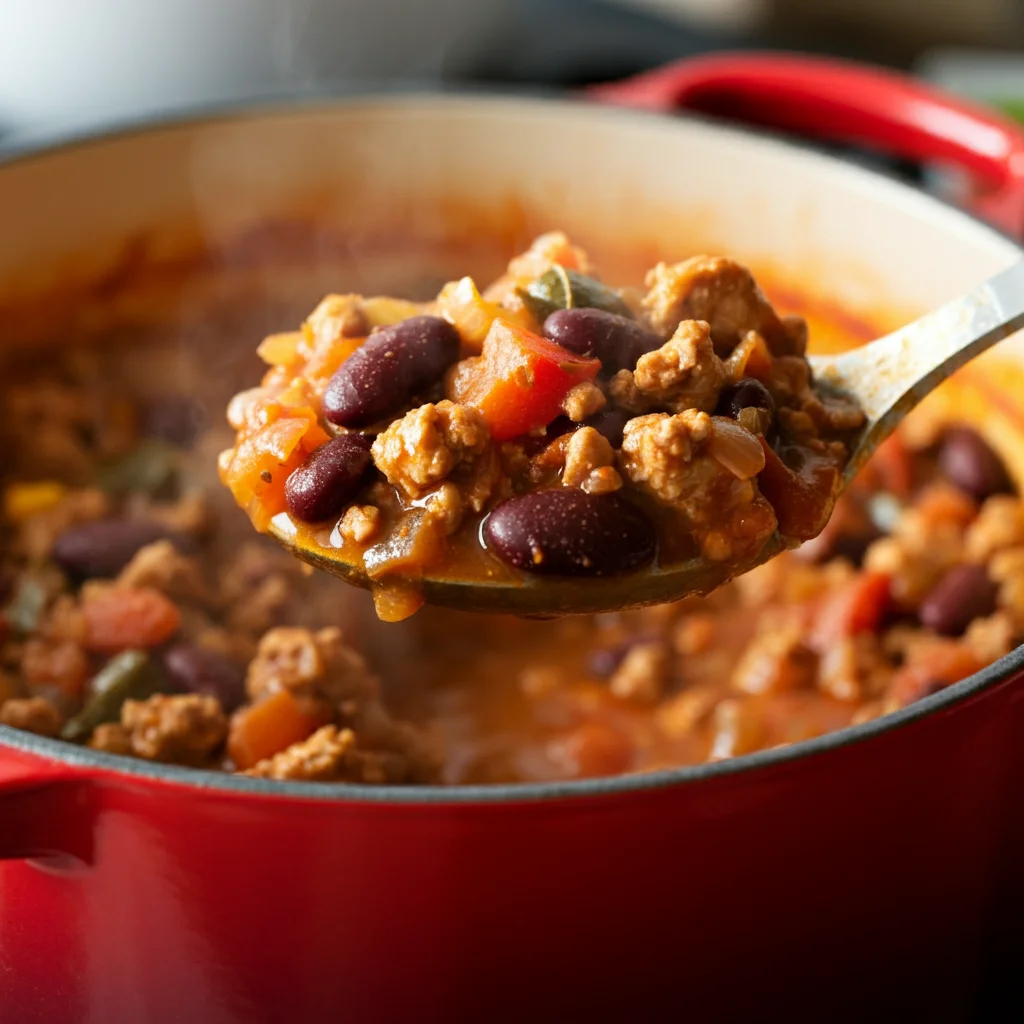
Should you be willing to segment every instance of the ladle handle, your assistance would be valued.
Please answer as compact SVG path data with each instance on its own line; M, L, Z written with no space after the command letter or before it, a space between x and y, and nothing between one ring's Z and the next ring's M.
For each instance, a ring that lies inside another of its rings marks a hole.
M861 145L919 162L952 165L967 171L975 185L970 205L980 215L1019 239L1024 232L1024 128L995 110L972 104L907 76L855 63L795 55L746 52L724 52L684 59L624 80L590 87L589 96L600 101L661 111L689 110L816 138Z
M905 415L954 371L996 343L1024 326L1024 261L1019 261L969 292L871 344L834 357L811 357L817 380L856 399L869 420L847 467L847 478L852 477L884 439L890 435Z

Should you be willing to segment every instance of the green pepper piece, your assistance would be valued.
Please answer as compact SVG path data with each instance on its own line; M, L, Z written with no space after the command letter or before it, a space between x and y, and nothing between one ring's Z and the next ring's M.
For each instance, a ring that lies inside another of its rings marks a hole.
M159 691L161 680L159 672L147 653L141 650L130 649L117 654L97 673L92 682L92 694L80 712L66 722L61 731L61 738L76 742L86 741L98 725L119 720L122 705L129 699L144 699Z
M43 585L29 576L21 581L10 601L3 610L3 616L15 632L23 635L31 633L38 625L41 615L47 604L47 592Z
M632 312L615 291L593 278L555 263L552 268L517 292L538 323L543 323L547 316L559 309L582 307L595 308L633 319Z
M177 452L173 447L159 440L149 439L142 441L128 453L100 466L97 473L97 485L114 496L123 496L133 492L141 492L154 496L167 489L174 482L177 472Z

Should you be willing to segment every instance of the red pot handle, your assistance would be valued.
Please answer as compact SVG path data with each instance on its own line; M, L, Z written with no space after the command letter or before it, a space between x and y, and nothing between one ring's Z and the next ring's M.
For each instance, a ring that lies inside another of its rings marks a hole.
M907 76L845 62L795 56L743 53L726 53L686 59L623 81L600 85L587 90L591 97L605 102L660 111L686 109L834 141L864 144L892 155L920 161L952 165L969 172L976 188L972 203L977 213L1019 239L1024 233L1024 130L1010 119L927 86Z
M10 748L0 747L0 860L55 855L70 855L88 864L92 859L95 791L87 776L69 766Z

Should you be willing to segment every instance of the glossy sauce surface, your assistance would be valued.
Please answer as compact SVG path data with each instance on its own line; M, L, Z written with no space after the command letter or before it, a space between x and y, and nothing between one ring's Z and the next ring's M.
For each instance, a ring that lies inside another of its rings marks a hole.
M306 575L268 539L258 539L216 479L216 454L231 438L220 418L225 402L256 372L251 337L307 308L319 282L275 305L253 291L226 290L202 310L202 332L188 316L190 287L186 281L162 324L95 336L70 316L64 338L76 340L60 358L5 352L5 409L20 409L20 419L7 418L3 483L30 484L7 501L1 550L5 574L34 533L25 526L26 504L46 498L39 475L55 474L66 488L109 487L126 500L125 515L166 509L165 481L156 478L150 431L174 439L179 501L200 498L210 517L190 553L217 591L211 605L182 597L177 634L168 638L157 618L152 638L177 686L214 697L233 720L249 706L239 689L261 631L283 625L314 629L336 625L380 680L385 706L438 746L439 778L447 784L582 778L726 758L822 734L915 700L1003 654L1019 637L1008 600L1019 576L997 545L996 526L1024 515L1012 483L994 464L972 409L999 410L982 385L954 396L933 420L968 416L966 435L915 419L912 433L880 453L815 549L789 554L705 599L615 614L541 621L463 614L431 608L398 625L378 623L370 596L323 574ZM774 292L767 277L767 289L782 311L806 315L817 343L830 349L870 340L891 325L860 322L792 289ZM121 572L128 554L78 526L52 549L73 594L80 578ZM40 409L53 419L67 404L69 381L81 388L68 445L84 430L96 452L57 467L56 437L31 427ZM363 289L409 292L418 267L466 267L467 253L433 250L384 261L392 275L361 282ZM954 570L973 588L970 624L956 617L943 588ZM3 671L17 691L26 665L24 639L8 635L2 642ZM269 572L277 604L257 624L244 624L250 597L265 585ZM127 486L108 472L111 445L134 466ZM130 548L160 540L151 525L116 535ZM1011 478L1019 476L1021 445L995 444ZM227 662L204 651L210 627L232 644ZM292 710L295 740L322 722ZM906 564L879 565L891 539ZM1007 413L1003 433L1019 440L1024 427ZM97 648L88 664L103 673L109 650ZM888 514L887 538L865 512ZM984 574L965 568L969 553L985 563ZM5 616L25 614L5 593ZM238 767L221 751L212 767ZM906 538L924 538L923 550L912 548ZM415 594L397 592L395 601L415 601ZM492 268L507 252L480 262Z
M568 265L589 269L587 257L556 232L539 237L482 295L470 276L445 284L434 303L415 305L401 299L329 294L295 333L268 336L259 349L269 368L261 383L233 399L228 416L238 432L234 447L221 455L222 478L259 530L269 530L311 564L373 589L390 616L421 601L393 602L384 591L415 593L422 579L425 598L466 607L457 587L443 588L444 581L525 584L533 577L624 576L616 599L534 598L536 612L635 606L682 593L705 593L774 551L818 534L831 510L849 440L863 418L817 393L803 357L807 328L797 315L779 319L746 269L733 261L704 256L651 270L643 303L635 289L630 299ZM373 443L374 474L338 466L333 477L318 470L327 452L356 430ZM667 572L686 565L686 589L644 585L646 570ZM504 607L531 610L525 598L512 598ZM472 452L456 447L474 429Z

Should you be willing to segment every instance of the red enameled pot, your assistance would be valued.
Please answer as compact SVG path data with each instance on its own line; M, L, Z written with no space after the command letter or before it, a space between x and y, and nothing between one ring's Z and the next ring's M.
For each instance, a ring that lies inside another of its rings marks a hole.
M0 727L0 1020L7 1022L196 1022L802 1019L972 1019L1014 950L1024 906L1024 653L1018 651L974 676L895 715L810 742L713 765L566 785L399 789L272 783L128 761ZM156 265L201 234L226 237L263 217L305 209L351 233L397 211L441 235L449 199L479 210L478 231L494 209L593 238L707 241L794 277L824 281L838 301L923 310L1020 257L1016 243L981 222L886 178L771 138L705 122L557 101L421 96L346 100L245 112L136 130L15 156L0 167L0 305L8 318L27 294L45 295L57 267L87 316L101 316L117 289L111 254L140 237ZM895 76L834 63L743 55L695 60L597 91L599 100L666 111L676 106L876 147L915 160L954 163L976 181L977 211L1015 238L1024 230L1024 136L1011 124Z

